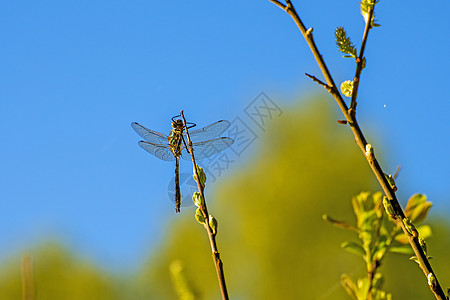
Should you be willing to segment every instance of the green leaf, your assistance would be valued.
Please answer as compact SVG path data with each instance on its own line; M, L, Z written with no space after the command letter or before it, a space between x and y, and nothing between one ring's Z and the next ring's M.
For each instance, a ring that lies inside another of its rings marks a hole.
M360 193L352 198L352 203L354 212L358 219L361 219L362 217L361 215L365 212L372 210L373 207L372 202L369 198L371 194L370 192L360 192Z
M420 237L425 240L426 239L432 236L432 230L430 226L428 225L422 225L417 227L417 230ZM394 239L402 244L408 244L409 242L408 238L403 234L405 233L400 233L402 234L398 234Z
M395 253L408 255L412 255L413 254L413 250L412 250L410 245L408 243L407 245L405 244L406 245L393 246L389 248L389 252Z
M408 201L407 205L405 209L405 216L409 218L412 222L418 223L423 222L427 215L432 205L432 203L430 202L426 202L427 198L425 195L419 194L414 194Z
M388 250L386 246L385 248L382 248L376 251L373 255L373 259L377 261L381 261L384 256L385 255L387 250Z
M344 28L342 27L338 27L335 32L335 37L336 43L339 49L339 51L347 55L342 56L344 57L352 57L356 59L357 57L357 52L356 48L353 44L350 39L347 35Z
M378 243L374 248L372 251L373 251L373 260L381 261L384 256L388 250L388 246L386 245L386 241L387 237L386 236L382 236L380 237L379 238Z
M406 217L402 219L402 221L405 227L409 234L410 234L415 237L419 236L417 230L412 222L409 218Z
M425 240L423 238L419 238L419 243L423 250L425 254L426 256L427 254L427 246Z
M373 289L372 298L374 300L392 300L392 296L391 294L381 290L377 289L375 289L374 291Z
M374 224L377 219L377 216L375 211L374 210L370 210L365 212L360 215L360 229L364 230L365 231L372 231L374 228Z
M217 233L218 223L217 219L216 219L211 215L209 215L209 226L210 226L212 230L214 235L218 234Z
M195 216L196 220L201 224L205 224L205 220L201 211L199 208L197 208Z
M365 256L365 252L362 246L353 242L348 242L348 241L341 244L341 247L350 253L354 254L358 256L364 257Z
M367 299L367 296L369 288L370 283L367 277L362 278L358 279L357 283L358 289L358 299Z
M206 175L201 167L197 165L196 168L197 166L197 172L200 180L200 184L203 188L205 185L206 179ZM197 179L195 175L195 171L194 170L194 174L193 176L194 180L198 181L197 180Z
M339 227L350 230L358 232L358 229L354 226L344 221L342 221L336 220L329 216L325 214L323 214L322 217L323 220L328 222L337 227Z
M342 274L341 277L341 284L344 288L349 296L350 296L354 299L358 300L357 294L358 292L358 290L356 286L350 277L346 274Z
M396 214L394 209L392 205L390 200L386 199L388 198L384 196L383 199L383 204L386 212L391 218L395 218Z
M417 227L417 231L419 232L419 236L423 239L425 240L432 236L432 230L430 226L428 225L422 225Z
M198 192L194 192L193 197L192 196L194 204L198 207L200 207L204 204L204 200L200 193Z
M383 193L379 191L374 193L373 193L372 197L374 206L377 207L377 206L381 206L381 205L383 194Z
M398 190L397 189L394 178L393 179L392 175L388 175L384 173L385 177L387 180L390 186L394 192Z
M413 256L408 259L416 262L416 263L420 265L420 263L416 256ZM433 256L427 256L428 261L429 260L433 259Z

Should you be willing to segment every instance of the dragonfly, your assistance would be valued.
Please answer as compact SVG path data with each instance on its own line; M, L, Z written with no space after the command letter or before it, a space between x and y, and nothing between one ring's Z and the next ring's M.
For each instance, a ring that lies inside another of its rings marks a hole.
M183 122L178 116L172 117L172 130L168 136L164 134L147 128L135 121L131 125L138 135L142 137L145 141L139 141L138 145L148 152L160 159L166 161L175 161L175 210L179 214L181 203L181 196L179 180L179 157L190 161L191 157L187 143L188 141ZM203 128L189 131L189 134L194 152L195 159L200 160L214 155L224 150L233 144L234 140L228 137L216 137L224 133L231 125L229 121L224 120L220 120ZM187 123L188 129L195 127L195 123Z

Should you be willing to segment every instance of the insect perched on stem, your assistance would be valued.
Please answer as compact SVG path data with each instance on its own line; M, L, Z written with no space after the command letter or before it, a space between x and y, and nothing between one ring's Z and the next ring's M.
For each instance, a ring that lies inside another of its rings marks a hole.
M190 160L191 158L187 144L187 138L183 122L179 115L172 118L172 129L169 136L159 132L148 129L140 124L135 122L130 125L145 141L138 142L139 146L148 152L162 160L171 161L175 160L175 204L176 212L180 212L181 200L181 196L179 180L179 157ZM230 122L223 119L203 128L188 132L192 142L195 158L199 160L209 157L224 150L233 144L234 140L227 137L214 138L225 132L230 127ZM188 122L186 125L188 129L195 127L197 124Z

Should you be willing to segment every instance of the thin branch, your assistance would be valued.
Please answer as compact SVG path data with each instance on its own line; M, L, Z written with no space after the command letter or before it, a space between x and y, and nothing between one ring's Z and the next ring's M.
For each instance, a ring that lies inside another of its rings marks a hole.
M372 19L374 14L374 7L370 7L368 13L368 22L366 22L365 28L364 32L361 46L360 53L357 60L357 65L355 74L353 82L353 88L350 107L351 113L355 113L356 109L357 102L356 101L358 90L360 80L360 76L365 63L364 55L365 47L368 37L369 32L372 27L371 22Z
M391 203L395 211L395 215L392 219L397 225L401 227L403 231L408 238L410 244L417 258L420 267L427 278L434 277L434 282L428 286L438 300L446 300L446 297L441 287L425 253L419 243L418 234L412 234L403 221L405 217L404 213L396 197L395 191L391 187L388 182L380 165L375 157L372 146L368 147L373 150L366 153L366 147L368 144L358 124L354 111L350 112L347 106L339 92L319 50L315 44L312 34L312 30L307 30L295 9L290 0L286 0L287 7L285 10L293 19L297 25L310 48L322 73L325 78L327 83L331 88L330 94L334 97L337 103L349 124L355 138L357 144L364 154L371 168L386 196ZM367 18L366 22L372 22L371 18Z
M401 170L401 166L399 165L396 170L393 176L394 179L398 179L396 178L398 177Z
M284 10L286 9L286 6L280 2L276 0L268 0L270 1L279 7Z
M360 230L356 227L352 225L347 223L347 222L334 219L327 215L323 215L322 217L325 221L329 222L334 226L346 229L353 231L357 233L360 233Z
M330 94L336 99L337 103L342 111L347 111L348 107L340 94L335 84L330 72L327 67L324 60L317 47L314 40L312 32L312 28L309 30L305 27L293 5L290 0L286 0L287 6L285 10L293 19L296 24L300 30L309 46L322 73L325 79L327 84L330 88ZM348 116L348 114L344 114L347 120L351 125L352 121ZM365 139L362 143L366 144Z
M184 116L183 109L180 113L183 120L184 125L186 134L188 141L188 145L192 160L195 177L197 184L198 190L201 196L204 200L199 208L202 213L204 220L205 220L204 225L209 237L213 260L215 265L216 271L218 278L220 289L221 289L222 299L227 300L229 299L225 281L225 278L223 268L223 263L220 258L220 254L218 250L215 238L215 234L209 223L209 216L206 204L206 200L204 194L204 187L201 183L199 177L197 166L195 160L193 148L191 139L189 134L186 120Z
M306 76L310 78L317 83L321 85L329 92L331 92L332 88L328 85L320 80L314 76L307 73L305 73Z

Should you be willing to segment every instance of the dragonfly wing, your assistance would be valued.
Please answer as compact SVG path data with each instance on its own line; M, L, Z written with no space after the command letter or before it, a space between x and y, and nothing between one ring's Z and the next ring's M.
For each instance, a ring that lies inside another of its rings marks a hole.
M149 129L138 123L134 122L132 123L131 124L132 128L136 131L136 133L142 137L142 138L148 142L155 144L168 144L168 136L162 133L160 133Z
M148 152L164 161L171 161L175 160L175 158L168 145L158 144L156 144L144 141L140 141L141 142L138 142L139 146L141 147Z
M203 128L190 131L189 130L189 135L191 139L192 142L195 143L211 139L216 137L220 135L226 131L230 126L231 125L229 121L224 120L220 120ZM187 142L187 137L185 131L184 133L184 137Z
M197 143L193 143L194 154L196 159L200 160L214 155L224 150L233 144L234 140L230 138L226 137L218 138L202 142ZM182 150L182 157L185 159L190 160L191 158L190 154L185 147Z

